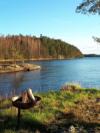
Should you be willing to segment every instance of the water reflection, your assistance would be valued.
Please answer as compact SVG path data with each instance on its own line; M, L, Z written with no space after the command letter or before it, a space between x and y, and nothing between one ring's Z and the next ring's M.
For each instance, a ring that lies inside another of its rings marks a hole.
M18 87L19 89L24 80L24 74L25 76L24 72L17 72L19 73L14 73L13 76L11 86L11 91L12 95L14 95L18 94Z

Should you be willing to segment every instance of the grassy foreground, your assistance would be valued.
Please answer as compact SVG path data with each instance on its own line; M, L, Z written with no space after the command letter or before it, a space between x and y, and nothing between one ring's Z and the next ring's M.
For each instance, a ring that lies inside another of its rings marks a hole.
M0 133L93 133L99 133L100 131L100 92L99 90L91 89L80 89L70 90L62 89L64 90L55 91L51 91L46 93L36 94L37 95L41 97L41 102L36 106L35 107L28 110L21 110L21 120L20 127L16 129L17 125L17 120L16 116L17 114L17 110L15 107L9 106L7 108L7 105L11 105L11 100L5 100L0 102Z

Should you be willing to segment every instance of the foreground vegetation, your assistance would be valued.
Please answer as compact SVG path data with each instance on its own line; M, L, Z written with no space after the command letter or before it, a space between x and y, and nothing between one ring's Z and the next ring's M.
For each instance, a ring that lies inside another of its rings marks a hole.
M34 95L37 95L41 97L41 102L36 106L35 107L28 110L22 110L21 113L21 122L19 128L17 128L17 122L16 118L17 112L16 108L11 106L11 101L10 99L4 100L3 99L0 105L0 132L3 133L35 133L63 133L70 133L68 132L75 133L92 133L90 132L99 133L100 131L100 92L99 90L91 89L80 89L79 87L71 88L70 87L66 89L66 87L58 91L51 91L46 93L36 94ZM73 130L72 132L69 130Z

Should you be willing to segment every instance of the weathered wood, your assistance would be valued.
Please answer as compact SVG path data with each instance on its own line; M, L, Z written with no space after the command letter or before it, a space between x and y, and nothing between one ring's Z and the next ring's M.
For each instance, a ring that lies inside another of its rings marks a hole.
M13 106L15 106L17 108L24 109L28 109L35 106L36 105L40 102L41 98L37 96L35 96L35 101L32 101L32 100L26 103L22 102L22 98L21 97L17 100L16 101L12 101Z
M16 107L18 109L17 120L17 130L19 128L20 122L20 117L21 109L28 109L35 106L36 105L40 102L41 98L38 96L33 96L32 90L29 88L28 90L23 93L22 94L21 96L17 96L12 98L12 105Z

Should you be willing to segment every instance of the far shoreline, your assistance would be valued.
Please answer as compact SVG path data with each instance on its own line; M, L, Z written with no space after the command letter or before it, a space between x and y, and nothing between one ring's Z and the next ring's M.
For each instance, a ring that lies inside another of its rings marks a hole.
M82 58L84 57L80 57L66 58L55 58L49 57L51 58L38 58L24 59L1 59L0 62L0 73L10 73L15 72L26 71L30 71L37 70L41 69L41 66L34 64L28 62L35 61L46 61L61 60L66 60L77 59Z
M65 58L38 58L24 59L14 59L16 60L12 59L0 59L0 63L2 63L5 62L3 63L8 62L12 62L10 63L15 62L19 62L32 61L37 61L50 60L64 60L77 59L84 58L84 55L83 57L79 57Z

